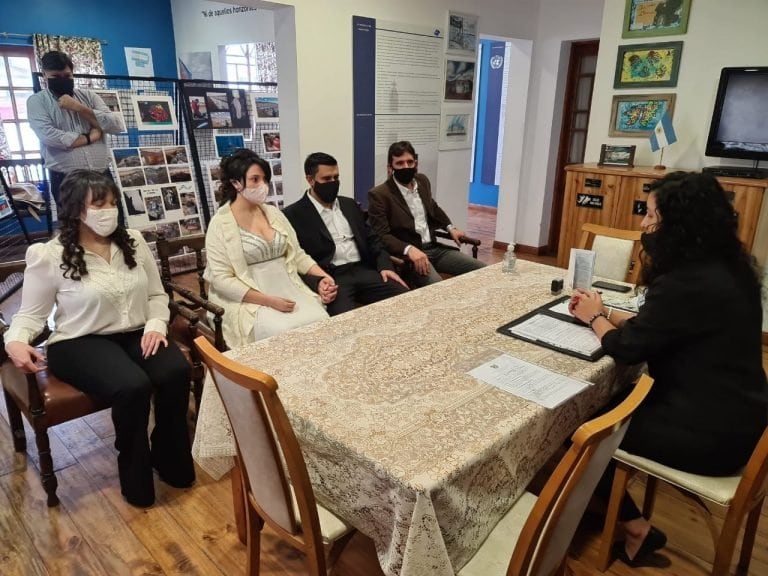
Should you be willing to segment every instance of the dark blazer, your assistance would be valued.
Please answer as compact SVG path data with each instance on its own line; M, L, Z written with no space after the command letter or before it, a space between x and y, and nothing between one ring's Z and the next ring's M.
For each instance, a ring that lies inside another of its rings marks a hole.
M306 193L301 199L285 208L283 212L295 230L301 247L315 260L320 267L332 274L331 262L335 254L336 245L316 208ZM389 254L383 250L380 239L371 229L365 221L363 212L353 199L340 196L338 198L340 209L350 225L363 264L378 271L393 269Z
M396 256L402 256L404 249L409 244L421 249L422 245L421 236L416 232L414 218L404 198L391 175L386 181L370 190L368 194L369 205L368 210L370 223L374 230L382 240L387 251ZM445 229L451 222L449 218L432 197L430 181L424 174L417 174L415 178L418 184L418 193L423 203L431 236L435 240L434 229Z
M655 379L654 387L636 414L630 427L641 421L674 443L676 429L690 433L698 447L722 463L724 473L731 472L745 463L765 428L768 417L768 394L762 362L761 332L762 316L760 290L742 279L724 262L689 263L657 278L648 288L645 302L636 316L617 329L607 332L602 339L603 350L621 363L632 364L647 361L649 374Z

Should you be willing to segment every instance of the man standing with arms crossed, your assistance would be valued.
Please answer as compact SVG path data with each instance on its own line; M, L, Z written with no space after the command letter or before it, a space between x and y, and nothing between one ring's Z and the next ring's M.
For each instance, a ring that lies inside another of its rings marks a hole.
M51 51L42 56L41 62L47 88L29 97L27 101L28 115L31 127L40 141L42 155L50 175L50 191L58 207L60 184L68 173L77 169L87 169L99 172L110 178L108 150L102 133L118 133L124 130L121 114L111 112L100 97L92 91L74 87L73 64L67 53Z

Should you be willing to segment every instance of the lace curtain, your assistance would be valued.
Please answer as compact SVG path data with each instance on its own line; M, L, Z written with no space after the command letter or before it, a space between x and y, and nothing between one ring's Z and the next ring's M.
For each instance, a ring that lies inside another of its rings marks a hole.
M255 74L251 81L258 82L277 82L277 67L276 48L274 42L256 42L251 44L251 60L255 65Z
M96 74L101 75L105 73L102 54L101 44L99 40L90 38L72 37L53 35L33 34L34 46L38 69L42 70L40 59L47 51L56 50L66 53L73 60L75 74ZM100 80L90 80L77 83L79 86L86 85L94 87L104 87L104 82Z

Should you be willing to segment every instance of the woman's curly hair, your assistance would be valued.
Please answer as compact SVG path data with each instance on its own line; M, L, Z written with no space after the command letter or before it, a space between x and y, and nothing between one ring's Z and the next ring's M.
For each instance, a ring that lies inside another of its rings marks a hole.
M58 213L60 227L59 240L63 247L61 270L65 271L63 276L79 282L88 272L84 257L84 249L80 244L79 236L81 223L81 216L86 210L90 199L91 203L107 199L110 195L119 201L119 191L114 181L100 173L88 170L78 169L68 174L61 183ZM123 225L119 224L117 228L109 237L122 251L124 260L131 270L137 265L135 256L136 250L135 241L131 238Z
M222 206L228 202L233 202L236 198L238 193L232 182L233 180L245 185L246 174L252 165L256 164L263 170L265 183L271 183L272 173L269 162L262 158L255 152L249 149L240 148L236 150L230 155L223 158L220 164L220 178L221 184L218 191L220 206Z
M673 172L652 184L650 192L654 194L660 223L653 233L654 239L644 253L642 278L643 284L647 285L660 276L688 263L719 261L725 263L741 279L759 289L760 282L753 258L747 253L737 235L738 217L728 196L714 176L706 173Z

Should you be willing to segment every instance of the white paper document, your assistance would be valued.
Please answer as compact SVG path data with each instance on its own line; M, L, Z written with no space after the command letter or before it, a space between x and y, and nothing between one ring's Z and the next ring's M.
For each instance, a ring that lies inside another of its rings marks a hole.
M588 383L565 376L524 361L509 355L504 354L471 370L468 374L502 390L538 404L549 409L555 408L587 387Z
M512 334L589 356L601 349L601 342L590 328L542 314L536 314L527 320L506 329Z
M596 258L596 252L589 250L571 249L567 277L567 284L571 287L586 290L591 290Z

